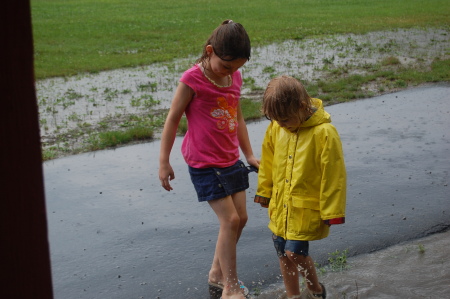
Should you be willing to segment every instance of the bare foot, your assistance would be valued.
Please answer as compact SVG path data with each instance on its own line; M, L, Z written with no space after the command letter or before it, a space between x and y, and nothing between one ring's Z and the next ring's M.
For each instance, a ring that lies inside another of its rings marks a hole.
M208 279L208 283L217 287L219 287L223 289L223 285L222 280L223 282L223 276L221 272L210 270Z

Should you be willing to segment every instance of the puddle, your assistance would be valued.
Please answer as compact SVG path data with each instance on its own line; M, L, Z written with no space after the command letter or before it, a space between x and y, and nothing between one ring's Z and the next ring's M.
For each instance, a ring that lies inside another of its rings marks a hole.
M105 125L108 120L115 120L117 126L123 126L132 121L133 117L146 117L151 120L154 113L168 108L182 72L187 69L197 57L191 57L172 62L128 69L121 69L93 74L81 74L73 77L53 78L37 81L36 85L40 118L40 129L44 147L53 145L58 135L69 134L65 139L77 134L77 130L84 128L95 130ZM252 49L252 58L242 69L243 76L246 81L243 90L244 97L256 89L263 89L271 78L280 74L292 75L307 81L316 80L324 75L326 69L337 69L345 67L347 74L366 72L371 65L378 63L384 58L391 56L397 57L402 65L419 65L423 68L427 68L435 58L446 58L450 47L449 32L442 29L411 29L368 33L364 35L338 35L315 39L293 40Z

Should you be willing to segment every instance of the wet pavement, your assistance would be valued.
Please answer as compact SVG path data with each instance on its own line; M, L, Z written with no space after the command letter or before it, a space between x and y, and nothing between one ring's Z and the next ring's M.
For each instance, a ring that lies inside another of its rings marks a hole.
M214 252L218 229L216 217L207 204L197 202L185 163L180 152L181 138L176 138L171 161L177 178L171 183L175 190L168 192L160 188L158 176L159 141L68 157L45 162L44 167L49 231L55 298L68 299L101 298L208 298L207 275ZM341 136L344 148L348 177L347 224L332 227L330 237L311 243L311 253L316 262L324 263L331 251L349 249L349 256L372 252L408 240L414 239L444 230L450 226L450 177L450 84L439 84L406 90L369 99L326 107ZM267 225L267 210L252 202L257 180L253 172L250 176L250 188L247 193L249 220L238 245L238 274L251 290L268 288L273 283L280 281L278 263ZM256 155L260 155L260 146L268 120L248 124L249 135Z

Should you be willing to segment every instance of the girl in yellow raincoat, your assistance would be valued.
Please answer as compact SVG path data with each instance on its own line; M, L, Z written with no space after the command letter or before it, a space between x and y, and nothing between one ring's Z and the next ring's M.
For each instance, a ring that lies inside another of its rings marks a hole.
M285 75L272 80L265 91L263 101L263 112L271 122L267 129L262 147L262 153L258 176L258 185L255 201L268 209L270 221L268 226L273 233L273 240L280 262L280 266L288 298L326 298L326 289L318 280L313 260L309 255L309 241L322 239L329 235L329 225L345 223L346 187L346 173L341 142L336 128L332 125L330 116L324 109L321 100L310 97L303 86L297 79ZM300 294L299 273L305 278L307 289Z

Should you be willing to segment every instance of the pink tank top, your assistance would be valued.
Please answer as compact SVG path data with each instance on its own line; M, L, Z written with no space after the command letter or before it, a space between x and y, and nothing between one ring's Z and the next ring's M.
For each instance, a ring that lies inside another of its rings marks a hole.
M206 79L199 66L195 65L183 74L180 80L194 90L194 96L185 111L188 122L188 130L183 140L181 151L186 162L190 166L196 168L219 167L227 167L233 165L239 158L239 144L237 136L238 125L237 118L237 111L239 103L242 80L240 72L236 71L232 76L232 85L229 87L218 88Z

